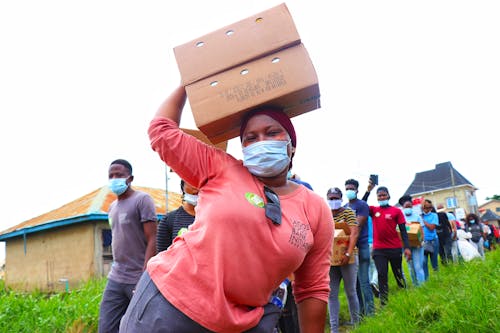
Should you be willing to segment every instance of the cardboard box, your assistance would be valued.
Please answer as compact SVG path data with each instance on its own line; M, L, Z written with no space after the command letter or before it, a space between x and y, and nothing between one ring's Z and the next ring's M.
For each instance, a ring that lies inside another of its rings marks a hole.
M213 144L202 132L198 130L192 129L181 128L182 131L190 135L195 137L199 140L207 144L211 145L224 151L227 151L227 146L228 142L226 141L221 142L216 144Z
M338 222L340 223L335 223L335 229L338 230L342 230L344 231L346 235L350 235L351 230L348 224L344 222Z
M331 265L335 266L339 266L341 262L342 258L344 254L347 250L349 245L349 239L350 237L345 234L344 230L340 229L335 229L334 234L333 246L333 250L331 260ZM349 264L355 263L355 253L353 253L349 260Z
M411 247L419 247L422 245L423 237L423 230L419 222L411 222L411 224L406 224L406 230L408 234L409 242ZM396 227L400 239L402 240L400 234L399 227Z
M181 76L182 84L187 85L225 70L300 43L300 37L287 7L284 3L249 17L183 44L174 48L174 52Z
M186 91L196 125L213 143L218 143L238 136L242 117L247 112L256 107L264 105L271 105L283 108L290 118L320 108L320 96L318 80L314 67L303 44L299 44L239 66L186 86Z

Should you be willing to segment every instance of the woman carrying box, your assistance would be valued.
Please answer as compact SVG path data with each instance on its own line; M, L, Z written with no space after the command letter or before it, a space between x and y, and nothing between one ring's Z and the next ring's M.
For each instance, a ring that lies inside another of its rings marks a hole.
M425 282L425 275L423 267L423 263L424 251L422 245L418 246L410 246L411 254L411 260L408 261L408 267L410 272L412 283L416 286L418 286ZM413 222L418 222L423 227L423 221L420 215L415 213L413 209L413 205L412 200L410 196L404 196L398 201L402 206L403 211L406 221L407 225L409 225Z
M185 89L179 86L162 105L150 125L149 132L152 147L159 155L182 179L200 190L195 220L191 227L167 249L150 260L122 322L120 332L221 332L272 332L279 318L281 310L272 299L272 293L290 274L294 274L293 290L298 309L301 333L323 333L329 292L329 275L333 222L331 212L323 199L312 191L287 179L296 145L295 131L289 117L280 110L269 107L248 112L241 121L240 138L243 149L243 162L221 150L208 145L182 132L178 127L186 97Z

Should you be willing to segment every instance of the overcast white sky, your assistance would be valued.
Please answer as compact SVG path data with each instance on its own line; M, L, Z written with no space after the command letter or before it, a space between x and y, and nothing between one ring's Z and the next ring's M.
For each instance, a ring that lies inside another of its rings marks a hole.
M394 202L404 193L417 172L433 169L435 164L448 161L480 190L476 194L481 205L489 195L500 194L498 142L500 98L500 3L495 1L357 1L290 0L286 2L319 76L322 108L293 119L298 135L298 145L293 169L323 197L330 186L342 187L346 178L357 178L364 185L370 173L379 173L380 184L389 187ZM147 127L158 106L180 80L173 52L175 46L279 4L284 1L193 1L35 1L0 1L0 136L2 185L0 231L63 205L107 184L107 168L112 159L125 158L133 164L136 185L165 188L165 167L149 145ZM194 128L194 122L187 107L180 126ZM241 158L239 140L229 142L229 152ZM178 190L178 177L171 175L171 189Z

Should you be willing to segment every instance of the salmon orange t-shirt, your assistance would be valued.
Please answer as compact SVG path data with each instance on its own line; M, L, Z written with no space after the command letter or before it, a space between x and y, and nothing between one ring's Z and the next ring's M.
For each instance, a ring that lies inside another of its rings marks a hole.
M239 332L247 330L258 324L263 314L263 306L268 303L272 291L286 278L294 273L294 294L297 302L313 297L327 302L329 291L329 274L333 224L331 213L327 204L320 196L302 186L288 194L279 196L282 212L282 225L276 225L265 217L263 184L247 170L240 161L223 151L203 143L179 130L177 124L165 118L155 118L151 123L149 131L152 147L168 165L185 181L200 189L195 221L182 236L176 238L170 247L150 260L147 269L156 286L168 301L189 317L208 329L217 332Z

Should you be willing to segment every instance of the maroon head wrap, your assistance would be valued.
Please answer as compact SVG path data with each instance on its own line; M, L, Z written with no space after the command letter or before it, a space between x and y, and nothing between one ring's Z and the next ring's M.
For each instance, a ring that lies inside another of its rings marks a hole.
M253 116L258 115L266 115L272 118L278 122L286 130L290 137L292 146L296 148L296 135L293 124L287 114L279 108L275 107L266 106L261 108L256 109L249 112L244 116L240 128L240 142L242 139L243 133L246 127L248 122Z

